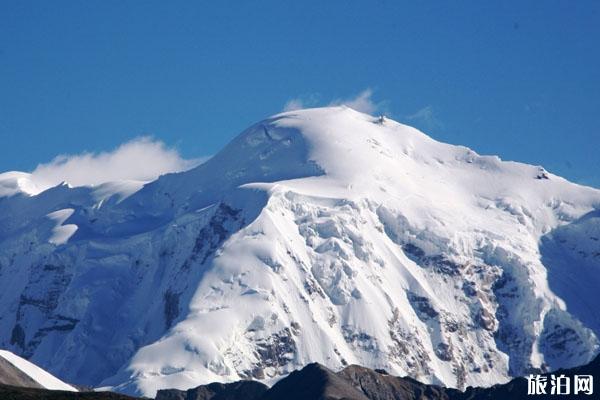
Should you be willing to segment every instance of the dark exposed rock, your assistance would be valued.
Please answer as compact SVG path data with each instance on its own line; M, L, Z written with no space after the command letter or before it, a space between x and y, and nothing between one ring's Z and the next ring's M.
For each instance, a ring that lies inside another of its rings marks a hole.
M475 287L475 283L473 282L468 281L464 281L462 287L462 289L465 295L469 297L473 297L477 295L477 291Z
M185 391L172 389L164 390L159 390L156 396L155 400L258 400L266 393L269 388L264 384L254 381L239 381L237 382L224 384L222 383L213 383Z
M300 333L301 329L301 327L299 323L295 321L292 321L290 324L292 331L292 332L294 335L298 335Z
M480 326L485 329L489 331L494 331L494 330L496 326L496 322L493 315L484 308L481 308L478 313L476 319Z
M268 367L278 367L286 365L290 361L290 357L297 352L296 344L293 338L291 330L289 328L285 328L278 333L272 335L267 339L261 339L256 341L256 350L258 357L261 361L262 365Z
M71 281L72 275L67 266L61 261L60 257L56 255L53 259L38 265L34 268L26 286L20 295L16 316L16 322L11 334L11 344L19 346L26 357L31 356L37 347L48 333L54 331L70 332L80 320L56 314L55 312L60 300ZM38 314L42 316L43 323L37 326L35 333L27 335L23 327L29 326L32 321L28 319L33 314Z
M461 265L456 263L451 260L444 254L432 255L428 256L423 249L411 243L402 243L401 245L405 255L414 261L418 265L424 268L430 268L434 271L446 275L454 276L460 274Z
M165 328L168 329L172 326L173 322L179 315L179 302L180 294L176 293L169 289L163 294L164 305Z
M406 243L402 245L402 247L403 251L409 256L413 256L410 258L415 258L419 259L424 257L425 256L425 252L419 247L411 243Z
M528 384L526 378L516 378L505 384L501 384L486 388L477 388L469 387L463 391L421 383L409 377L395 377L382 370L373 370L360 366L352 365L336 373L317 363L312 363L300 370L295 371L269 389L266 385L253 381L240 381L226 384L214 383L185 391L172 389L161 390L157 393L156 400L509 400L528 400L532 398L528 393ZM108 392L68 392L10 386L0 384L0 399L7 400L132 400L132 397ZM586 365L569 369L554 371L555 375L563 374L573 379L574 375L585 375L600 376L600 355L594 360ZM570 396L561 396L570 399L592 399L596 396L583 394L575 395L571 392ZM535 399L553 399L558 396L550 394L548 384L548 395L535 395ZM550 382L550 374L541 375Z
M364 332L358 331L352 326L348 325L344 325L342 328L343 335L346 342L356 347L366 351L373 352L379 351L378 350L376 339Z
M12 364L0 356L0 384L5 385L9 385L25 387L34 388L41 388L43 387L34 380Z
M459 330L460 327L458 322L455 321L450 319L447 319L443 321L443 325L446 330L451 333L453 333Z
M418 317L423 321L426 321L432 318L437 318L439 314L431 304L428 298L417 295L411 292L408 292L408 299L410 303L416 312Z
M339 372L337 375L343 378L353 387L359 389L364 397L358 397L355 399L364 398L372 400L394 400L439 399L448 399L444 394L444 389L437 386L422 384L410 378L400 378L380 373L364 367L352 365Z
M542 180L548 180L549 178L549 176L547 172L544 168L540 167L538 170L538 174L535 177L535 179Z
M259 400L331 400L335 399L358 400L506 400L523 400L533 398L528 394L527 381L523 378L516 378L505 384L496 385L488 388L476 388L470 387L463 391L425 384L408 377L396 377L363 367L352 365L337 373L333 372L318 364L310 364L300 371L296 371L280 381L264 394ZM564 374L572 378L574 374L599 376L600 372L600 356L586 366L556 371L555 374ZM569 399L585 398L590 399L594 397L585 395L570 395ZM549 394L548 396L541 395L535 396L536 399L557 398ZM550 382L550 376L546 373L545 378Z
M0 384L0 399L5 400L133 400L137 398L110 392L94 392L90 391L86 392L70 392L53 390L30 388L4 385Z
M440 343L436 346L435 351L435 353L438 358L444 361L451 361L453 357L452 356L452 349L451 345L444 343Z
M13 328L11 335L10 343L13 345L19 346L20 348L24 348L25 346L25 333L22 327L17 323Z
M289 376L278 382L261 397L260 400L306 400L312 399L319 400L339 399L366 400L370 399L360 391L353 387L351 383L346 379L333 372L320 364L312 363L300 370L292 372Z
M183 269L188 269L196 262L203 264L209 259L231 234L241 228L244 224L244 220L240 217L241 211L233 208L224 203L220 203L215 213L208 223L198 234L194 246L190 255L183 265Z
M427 257L424 259L424 263L438 273L453 276L459 275L461 267L461 265L454 262L448 258L444 255L435 255L437 256Z

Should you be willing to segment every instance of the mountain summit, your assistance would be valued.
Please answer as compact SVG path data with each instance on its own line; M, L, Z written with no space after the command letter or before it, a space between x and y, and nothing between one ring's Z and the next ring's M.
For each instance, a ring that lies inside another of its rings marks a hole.
M0 179L0 260L0 345L37 363L66 381L152 396L159 388L188 388L215 381L225 382L248 378L271 381L314 361L336 370L354 363L452 387L481 386L508 381L512 376L585 364L599 352L600 311L597 307L600 282L600 191L573 184L538 167L479 155L468 148L441 143L412 128L384 118L371 117L343 106L282 113L252 126L207 162L187 172L165 175L137 190L122 191L120 183L73 188L66 183L32 196L25 193L27 175L13 173Z

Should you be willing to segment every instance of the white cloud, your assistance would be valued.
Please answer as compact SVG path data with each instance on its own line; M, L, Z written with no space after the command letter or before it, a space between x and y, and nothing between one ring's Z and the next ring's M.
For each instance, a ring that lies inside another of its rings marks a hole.
M408 121L410 121L418 124L422 124L424 129L430 129L430 130L443 128L443 124L437 117L432 106L428 105L429 106L424 107L412 114L405 117Z
M41 191L66 181L72 186L85 186L96 185L107 182L128 180L139 181L150 181L165 173L183 171L191 168L199 164L202 160L184 160L175 149L169 148L162 142L148 137L140 137L125 143L112 151L96 153L86 153L75 155L60 155L48 163L38 165L31 174L30 178L33 184Z
M377 111L381 106L372 100L373 90L369 88L367 88L360 93L355 97L347 99L341 99L335 100L329 104L332 105L345 105L357 111L369 114L372 114Z
M283 108L283 111L292 111L299 110L305 108L304 101L300 98L294 98L287 101Z

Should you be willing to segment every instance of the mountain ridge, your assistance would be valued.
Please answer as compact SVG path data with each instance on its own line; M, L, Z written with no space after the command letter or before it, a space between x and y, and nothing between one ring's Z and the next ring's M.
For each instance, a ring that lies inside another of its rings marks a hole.
M76 388L68 384L63 382L35 365L21 358L10 352L4 350L0 350L0 384L32 388L70 391L77 392Z
M304 400L346 399L351 400L409 400L413 399L446 400L490 400L510 398L516 400L530 398L527 379L520 377L514 379L507 383L485 388L477 387L469 387L464 391L420 383L412 378L391 376L382 370L375 370L355 365L349 366L338 372L334 372L319 364L313 363L284 377L271 388L257 381L239 381L225 384L219 383L211 383L186 390L166 389L159 390L154 400L293 400L297 398ZM88 399L106 400L113 399L133 399L135 398L110 392L71 392L23 387L0 384L0 395L5 400L59 399L63 400ZM554 371L550 374L540 375L547 382L552 382L552 376L567 376L570 380L570 398L590 398L591 393L584 390L576 396L571 388L576 375L582 376L597 376L600 372L600 356L588 364L565 370ZM546 385L545 394L537 394L538 398L556 398L551 393L551 386ZM5 378L0 370L0 379ZM593 390L593 383L588 389Z
M359 400L462 400L505 399L509 398L514 400L531 398L526 378L518 377L506 383L484 388L478 387L468 387L464 391L432 385L423 384L411 378L392 376L381 370L377 371L355 365L349 366L338 372L334 372L319 364L313 363L293 372L270 388L266 387L253 392L240 392L235 384L260 384L253 381L236 382L221 386L218 392L207 390L211 385L202 386L184 391L168 389L159 391L155 400L183 400L187 399L204 400L283 400L323 400L336 399ZM551 383L551 375L557 376L564 375L568 377L572 386L575 375L596 376L600 373L600 355L588 364L565 370L559 370L539 376ZM583 392L576 395L569 385L570 398L588 398L593 392L593 383L590 388L592 393ZM545 394L536 394L537 398L555 398L549 385Z

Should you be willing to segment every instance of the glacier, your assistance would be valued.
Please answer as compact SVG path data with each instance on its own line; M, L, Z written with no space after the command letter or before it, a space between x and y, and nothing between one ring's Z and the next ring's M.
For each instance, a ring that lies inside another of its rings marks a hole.
M503 161L494 156L482 156L465 147L437 142L418 130L383 117L373 117L342 106L284 112L253 125L208 161L189 171L164 175L145 185L117 181L97 186L71 187L67 182L34 195L27 174L15 172L0 174L0 347L21 355L68 382L149 396L164 388L184 389L215 381L225 382L248 378L270 383L309 363L318 362L335 370L354 363L450 387L485 386L508 381L511 377L588 363L600 350L600 294L600 190L574 184L537 166Z

